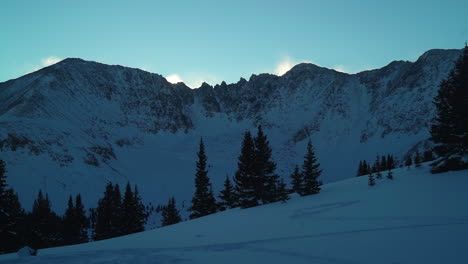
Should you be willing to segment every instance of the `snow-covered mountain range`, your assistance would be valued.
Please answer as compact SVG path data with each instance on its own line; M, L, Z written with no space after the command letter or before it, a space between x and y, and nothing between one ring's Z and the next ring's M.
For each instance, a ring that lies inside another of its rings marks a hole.
M254 132L257 125L262 125L269 137L281 177L289 177L294 165L301 163L307 140L311 139L322 166L324 182L331 182L351 176L361 159L374 160L375 155L392 153L401 160L407 153L428 148L429 126L435 112L432 102L441 80L446 77L460 54L461 50L429 50L415 62L395 61L380 69L353 74L347 74L310 64L298 64L283 76L267 74L252 75L249 80L242 79L234 84L222 83L213 87L205 83L199 89L191 89L182 83L172 85L163 76L136 69L75 59L69 59L14 80L0 83L0 156L7 164L9 182L18 192L25 207L29 208L39 189L48 192L54 207L60 211L65 207L66 196L82 192L86 206L94 206L107 181L138 184L145 200L156 204L164 202L173 195L187 206L193 191L193 182L195 155L200 137L204 137L210 166L209 175L218 191L227 173L231 177L235 170L243 132L248 129Z

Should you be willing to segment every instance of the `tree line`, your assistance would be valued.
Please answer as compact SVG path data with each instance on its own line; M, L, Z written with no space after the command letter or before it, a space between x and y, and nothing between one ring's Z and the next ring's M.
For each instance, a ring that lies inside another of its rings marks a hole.
M365 160L361 160L358 167L357 174L356 176L360 176L367 175L372 172L373 173L389 170L396 168L397 164L397 161L392 154L387 154L389 155L382 155L384 156L377 155L373 165L372 165Z
M80 195L69 197L66 210L63 216L58 216L52 209L51 202L47 193L39 191L37 197L33 203L32 209L28 212L22 207L17 194L6 182L6 170L4 161L0 160L0 237L0 254L14 252L26 245L32 248L37 249L85 243L91 240L99 240L144 231L144 227L148 215L142 202L136 184L132 191L131 184L127 184L124 196L120 195L119 185L108 184L104 193L104 197L99 199L97 208L91 208L88 217Z
M216 199L208 174L207 165L207 159L203 139L200 140L196 166L195 183L195 192L193 196L190 209L190 219L197 218L235 207L248 208L280 201L285 201L289 199L289 194L293 192L297 193L302 196L316 194L320 192L320 187L321 183L319 179L321 175L320 165L317 159L310 140L307 145L307 149L302 166L302 170L296 165L294 172L290 175L292 188L290 190L284 181L276 172L276 164L272 158L272 151L268 139L261 126L258 126L256 135L254 137L249 130L245 132L241 146L241 150L237 160L237 169L232 180L228 175L224 182L224 187L220 192Z

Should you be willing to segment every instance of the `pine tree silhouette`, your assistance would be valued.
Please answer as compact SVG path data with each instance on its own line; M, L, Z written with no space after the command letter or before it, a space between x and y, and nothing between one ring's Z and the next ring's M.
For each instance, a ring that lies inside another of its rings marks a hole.
M414 156L414 161L415 167L420 167L421 165L421 157L419 151L416 151L415 158Z
M283 202L290 199L289 196L289 191L287 190L287 186L283 179L281 179L278 181L277 192L277 201L283 201Z
M264 204L273 202L278 201L277 190L276 190L279 180L279 176L275 174L276 164L272 160L271 154L272 150L269 144L266 134L264 134L262 127L258 126L257 134L254 140L255 151L254 166L254 188L257 195L256 199Z
M172 197L169 201L167 205L163 207L162 212L162 226L165 226L175 224L181 222L181 218L178 210L176 206L176 202L174 197Z
M208 177L208 172L206 168L207 164L207 157L206 157L204 144L202 139L200 139L199 150L197 154L198 160L196 164L195 185L195 193L192 199L192 205L190 209L191 213L189 217L193 219L211 214L217 212L217 206L212 189L210 181Z
M221 201L219 205L220 205L220 210L224 210L228 209L233 208L236 206L237 198L236 200L234 188L228 175L226 175L226 178L224 182L224 188L220 193L219 197Z
M241 152L238 158L238 167L234 177L235 188L236 194L238 198L238 204L243 208L253 207L258 205L257 195L255 192L255 173L254 169L255 165L255 149L253 140L249 131L245 131L244 138L242 143Z
M304 190L304 181L303 176L299 169L298 165L296 165L293 172L290 177L291 177L292 188L292 192L298 193L299 195L303 195L302 191Z
M8 188L6 172L6 166L3 160L0 160L0 238L0 254L14 252L18 250L22 245L21 233L23 220L25 215L24 211L21 206L18 196L12 188Z
M369 186L373 186L375 185L375 181L372 171L370 174L369 172L368 179L368 184Z
M441 159L440 161L433 163L432 173L437 173L452 170L460 170L468 168L468 162L461 158L468 155L468 59L468 48L466 44L462 54L459 59L455 62L455 66L449 75L448 78L442 81L439 87L438 95L434 99L434 103L436 107L436 117L431 128L431 140L436 143L434 150Z
M320 164L318 162L316 157L310 140L309 139L307 146L307 152L304 158L304 161L302 167L302 172L304 180L304 188L301 192L305 195L310 195L319 193L321 189L320 184L318 179L321 175L321 171L319 168Z
M31 246L32 248L37 249L50 247L63 245L63 242L61 228L61 218L56 215L52 210L50 201L47 194L44 196L40 190L37 198L34 202L32 212L28 216L27 236L25 239L26 244Z
M387 177L388 179L393 180L393 173L391 169L389 171L388 169Z

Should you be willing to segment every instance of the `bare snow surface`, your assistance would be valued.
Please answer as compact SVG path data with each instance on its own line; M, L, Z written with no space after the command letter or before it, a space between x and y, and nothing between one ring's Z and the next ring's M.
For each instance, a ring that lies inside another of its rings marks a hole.
M324 185L321 194L307 197L295 197L285 203L277 203L249 209L235 209L171 226L113 239L80 245L39 250L37 257L20 258L15 254L0 256L0 263L62 264L67 263L130 263L135 264L146 263L340 263L467 263L468 255L468 170L434 175L430 174L428 164L418 168L402 168L394 170L394 180L384 179L377 179L377 185L371 188L367 184L367 177L360 177Z

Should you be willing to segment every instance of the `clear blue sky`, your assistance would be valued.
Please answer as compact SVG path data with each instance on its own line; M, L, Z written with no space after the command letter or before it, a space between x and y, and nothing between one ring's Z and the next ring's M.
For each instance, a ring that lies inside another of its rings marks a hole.
M393 60L414 60L426 50L436 48L461 48L468 39L468 0L383 1L373 0L348 1L329 0L289 1L199 0L107 1L99 0L93 1L5 0L0 2L0 82L17 77L60 59L71 57L140 68L167 76L175 74L192 86L197 85L203 80L213 84L222 81L235 82L241 77L248 78L252 73L277 72L278 65L285 69L296 62L307 61L327 67L352 72L384 66Z

